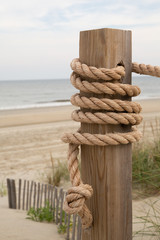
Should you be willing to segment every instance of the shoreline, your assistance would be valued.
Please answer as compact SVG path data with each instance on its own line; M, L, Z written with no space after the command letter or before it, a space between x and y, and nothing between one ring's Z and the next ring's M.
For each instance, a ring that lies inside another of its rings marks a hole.
M40 103L44 103L42 104L36 103L34 104L26 105L11 107L0 107L0 112L20 110L31 109L36 109L58 107L68 106L72 105L70 101L70 99L64 99L60 100L56 100L48 102L43 102L43 101ZM140 97L140 99L138 95L137 97L133 97L132 100L133 101L149 101L156 100L160 99L160 95L159 97L143 98Z
M71 105L67 105L68 106L43 107L39 108L17 109L13 110L1 110L0 113L0 128L6 127L19 126L37 124L49 123L56 122L67 121L71 120L71 114L74 109L76 109L77 108Z
M0 111L0 128L16 126L31 125L36 124L40 124L56 122L69 121L71 120L71 115L72 111L79 108L71 105L67 105L65 106L44 107L29 108L21 109L1 110ZM146 116L146 118L148 114L151 115L155 115L159 117L160 117L160 98L156 98L154 99L134 100L142 105L142 115Z

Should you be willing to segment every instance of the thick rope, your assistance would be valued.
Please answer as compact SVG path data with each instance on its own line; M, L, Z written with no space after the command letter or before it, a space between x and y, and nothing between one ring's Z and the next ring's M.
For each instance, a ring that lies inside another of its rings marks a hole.
M85 204L85 200L89 199L93 193L92 187L82 182L78 165L78 161L79 145L87 144L88 145L96 145L103 146L123 144L133 143L141 138L141 133L134 129L130 132L124 133L117 133L97 134L83 133L79 130L78 132L65 134L62 138L63 142L69 143L68 160L68 169L70 173L70 179L73 187L69 189L64 205L64 210L69 214L77 213L81 216L83 228L89 228L92 224L93 219L90 211ZM93 124L114 124L137 125L142 121L142 116L139 115L141 107L138 103L116 99L112 99L80 96L80 94L76 94L71 97L71 103L85 109L92 109L92 112L87 111L77 110L72 113L72 120ZM81 63L78 59L74 59L71 63L72 70L74 71L71 76L71 83L78 89L83 92L90 93L116 95L133 97L139 95L140 91L139 87L120 83L125 74L125 70L123 66L118 66L115 68L109 69L92 67ZM151 75L160 77L160 67L153 67L148 65L132 63L132 71L137 73ZM100 79L100 83L96 81Z
M132 62L132 72L134 72L140 74L149 75L153 76L160 77L160 67L158 66L154 66L142 64L139 64L134 62L133 64Z
M80 59L73 59L73 61L71 63L71 67L73 71L81 76L86 78L86 77L97 80L100 79L107 80L105 81L115 80L119 80L123 77L125 76L125 70L123 66L118 66L115 68L110 69L102 68L98 68L91 66L87 66L86 64L82 64L79 60ZM158 66L147 65L143 64L139 64L135 62L133 63L132 64L132 72L134 72L140 74L149 75L153 76L160 77L160 67Z
M71 66L72 70L81 76L86 78L86 77L97 80L100 79L102 79L108 81L115 79L113 80L119 80L123 77L125 76L125 71L123 66L119 66L115 68L110 69L102 68L98 68L91 66L87 66L86 64L82 64L79 60L80 59L73 59L72 63L71 61Z
M80 110L76 110L74 111L73 111L71 116L73 120L77 121L78 122L88 123L105 124L111 124L115 125L120 124L129 125L129 124L133 125L137 125L141 123L142 119L142 116L138 114L132 113L122 113L108 112L102 113L104 112L93 112L95 113L89 112L84 112Z
M97 82L90 82L86 81L79 76L79 75L74 72L73 72L70 79L73 86L79 90L83 92L90 93L90 92L100 94L106 93L105 94L113 95L118 94L122 96L126 96L126 95L130 97L137 96L141 93L140 88L136 86L134 86L127 84L114 83L106 82L101 83Z
M70 143L78 145L97 145L102 146L115 145L124 144L133 143L141 139L141 134L139 131L135 130L132 131L127 133L109 133L105 135L98 134L82 133L77 132L75 133L66 133L62 138L63 141L67 143Z
M72 96L70 100L73 105L78 106L82 108L92 109L99 110L101 109L109 111L114 111L121 112L126 111L130 113L134 112L135 113L139 113L141 110L141 105L135 102L125 101L117 99L113 99L101 98L101 99L93 97L88 98L84 96L80 96L80 94L76 94Z
M71 182L74 187L73 187L68 190L68 194L66 197L64 204L64 210L70 214L78 213L80 216L82 220L82 224L84 228L87 228L91 226L92 222L92 215L91 215L89 210L85 204L85 200L91 197L93 193L93 191L92 187L86 184L84 185L81 180L80 173L78 165L78 160L77 158L79 151L78 145L74 144L69 144L68 161L68 169L70 174L70 178Z

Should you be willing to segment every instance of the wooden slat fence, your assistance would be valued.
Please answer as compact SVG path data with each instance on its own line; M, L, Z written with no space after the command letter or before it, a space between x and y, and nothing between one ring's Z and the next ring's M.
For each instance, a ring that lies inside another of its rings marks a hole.
M81 221L78 215L70 215L66 214L63 210L63 204L66 193L63 189L64 188L53 187L53 186L49 184L37 183L33 181L31 181L19 179L19 181L15 181L14 179L7 179L8 199L9 208L16 209L26 210L28 211L32 206L32 208L37 209L41 207L45 207L47 203L48 205L52 207L52 212L54 220L54 221L58 226L59 224L59 228L65 226L66 228L65 239L68 240L81 240Z

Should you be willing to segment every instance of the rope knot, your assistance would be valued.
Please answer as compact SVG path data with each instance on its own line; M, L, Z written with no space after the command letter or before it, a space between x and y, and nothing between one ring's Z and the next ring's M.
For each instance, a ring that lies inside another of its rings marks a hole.
M92 195L93 194L93 190L91 186L87 184L81 184L78 186L72 187L68 190L66 198L64 204L64 211L65 211L69 214L73 214L78 213L82 210L84 206L85 200L89 199Z

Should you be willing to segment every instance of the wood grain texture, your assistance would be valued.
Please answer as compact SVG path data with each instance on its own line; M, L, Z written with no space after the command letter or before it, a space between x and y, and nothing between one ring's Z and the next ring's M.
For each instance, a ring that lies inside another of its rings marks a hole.
M131 155L131 144L127 145L111 146L106 147L92 146L87 146L85 145L81 147L81 164L82 178L84 182L89 184L93 187L94 193L93 197L87 202L87 204L93 215L94 222L92 228L87 231L82 231L82 240L132 240L132 210L131 187L132 170ZM97 30L84 31L80 33L80 49L79 53L80 61L87 64L87 65L99 67L112 68L122 61L125 66L126 75L122 83L131 83L131 32L127 31L112 29L101 29ZM81 128L82 132L106 134L105 133L116 131L119 132L125 132L130 131L130 126L118 125L119 126L91 124L82 123ZM96 94L88 94L80 92L82 95L89 96L95 96L100 98L100 96ZM106 97L111 98L109 95L101 95L101 97ZM120 98L119 96L115 96L115 98Z

